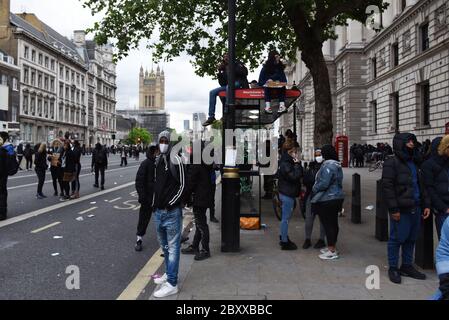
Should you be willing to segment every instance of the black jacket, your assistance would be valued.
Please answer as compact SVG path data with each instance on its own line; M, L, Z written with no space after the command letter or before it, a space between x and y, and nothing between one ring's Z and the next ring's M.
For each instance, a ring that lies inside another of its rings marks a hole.
M187 173L186 180L187 181L184 195L184 199L189 199L193 194L193 206L207 208L209 208L212 204L213 189L216 187L212 183L211 174L211 170L210 166L203 164L191 164Z
M139 203L151 206L153 202L154 192L155 167L155 158L148 158L143 161L139 167L136 175L135 184L136 190L138 194Z
M306 199L311 195L313 186L314 186L315 182L316 175L321 167L321 164L315 161L311 162L310 162L308 167L306 171L305 169L303 181L304 185L306 188L305 199Z
M431 207L438 213L446 213L449 208L449 159L439 155L438 152L438 147L442 139L441 137L432 140L432 155L422 166L424 181L426 188L431 200Z
M238 60L236 60L235 67L235 81L239 81L241 88L245 89L249 88L249 84L247 78L248 74L248 70L242 62ZM217 78L220 85L221 86L227 86L228 84L228 65L225 66L225 67L218 70Z
M300 163L294 163L293 159L286 151L282 155L279 166L279 173L278 188L280 193L289 197L298 197L300 193L301 187L301 183L300 181L303 175L303 169Z
M424 182L420 168L421 160L418 150L414 148L414 154L410 155L406 149L406 144L410 138L416 140L414 135L407 133L401 133L395 135L393 142L394 157L385 160L382 174L382 183L384 198L390 213L410 213L416 206L414 195L414 190L412 173L406 161L412 160L416 164L418 177L421 201L421 206L425 208L430 208L430 200L425 189Z
M65 167L62 168L64 173L65 172L72 173L76 171L75 164L75 157L73 151L70 149L62 151L60 158L63 166L65 161Z
M158 156L156 160L156 173L155 180L153 208L164 210L171 210L177 207L180 207L185 187L185 169L180 157L178 155L174 155L173 163L170 157L170 150L168 150L167 154Z
M37 152L35 155L35 161L34 159L35 169L37 171L45 171L48 169L47 160L47 156L45 152Z
M108 166L108 159L106 150L99 144L98 143L92 153L92 165L91 163L92 168L95 166L99 167L103 167L107 168ZM103 163L100 163L98 160L100 156L100 153L104 161Z

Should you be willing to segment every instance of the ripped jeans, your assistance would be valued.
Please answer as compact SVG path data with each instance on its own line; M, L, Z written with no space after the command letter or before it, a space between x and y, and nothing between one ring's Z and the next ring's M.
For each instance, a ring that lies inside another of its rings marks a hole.
M182 221L182 212L181 207L178 207L171 210L171 211L156 209L154 215L158 240L164 254L165 265L167 277L167 281L173 286L176 286L178 281L178 275L181 243Z

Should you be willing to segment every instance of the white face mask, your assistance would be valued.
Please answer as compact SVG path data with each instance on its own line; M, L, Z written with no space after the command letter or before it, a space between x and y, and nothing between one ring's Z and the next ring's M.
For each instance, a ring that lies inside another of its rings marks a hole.
M160 144L159 146L160 152L164 154L167 153L169 145L167 144Z
M323 158L322 156L319 156L315 157L316 162L318 163L322 163L324 159Z

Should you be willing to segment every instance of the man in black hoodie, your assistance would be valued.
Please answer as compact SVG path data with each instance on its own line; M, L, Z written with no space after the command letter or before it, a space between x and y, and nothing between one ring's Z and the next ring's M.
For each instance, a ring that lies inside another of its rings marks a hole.
M155 162L157 147L151 145L147 152L147 159L142 162L139 168L136 176L135 185L138 196L138 200L141 205L139 215L139 219L137 229L137 239L135 249L137 251L142 251L142 237L146 234L146 230L150 221L153 209L152 204L153 205L155 169Z
M97 143L94 150L92 154L92 171L95 170L95 180L94 187L97 188L99 187L99 174L101 174L101 190L104 190L105 176L105 170L107 169L108 165L108 159L107 155L106 150L100 143Z
M435 215L435 221L438 237L440 240L442 227L449 214L449 134L443 138L439 137L434 139L431 145L431 157L422 165L424 179L427 190L431 200L432 209Z
M182 225L182 204L183 194L185 187L185 170L180 157L175 153L171 153L170 142L170 134L167 130L159 134L159 146L160 154L156 160L156 171L154 192L155 192L153 204L154 212L154 218L159 242L164 254L166 272L162 277L155 279L155 283L163 285L153 294L157 299L178 293L178 276L180 252Z
M430 214L430 200L424 186L424 180L420 171L421 157L416 147L417 143L416 137L412 134L408 133L400 133L395 135L393 142L393 147L395 156L385 160L382 175L382 182L385 201L390 214L390 236L388 244L389 276L390 280L394 283L401 283L401 275L423 280L427 277L424 274L416 270L413 266L415 244L419 233L422 218L427 219ZM402 247L402 266L398 270L399 258L399 252Z

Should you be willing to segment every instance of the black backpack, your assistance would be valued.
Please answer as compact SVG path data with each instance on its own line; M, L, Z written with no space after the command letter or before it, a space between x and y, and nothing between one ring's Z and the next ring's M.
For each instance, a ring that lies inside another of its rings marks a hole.
M14 151L13 153L7 152L9 151L5 148L3 147L1 148L5 151L6 157L6 166L8 174L8 176L12 176L16 174L18 172L19 168L19 162L17 161L16 154Z
M96 164L101 165L105 165L106 163L106 155L105 150L102 149L97 151L95 160Z

